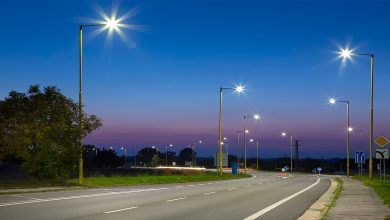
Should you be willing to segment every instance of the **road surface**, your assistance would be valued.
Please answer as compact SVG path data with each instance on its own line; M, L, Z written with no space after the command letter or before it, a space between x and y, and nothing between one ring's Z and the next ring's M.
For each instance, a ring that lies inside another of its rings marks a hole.
M0 196L0 213L1 219L37 219L41 220L50 219L81 219L85 220L108 219L218 219L228 220L233 219L296 219L330 187L330 181L325 177L310 175L294 174L291 178L280 177L275 173L255 173L253 178L247 179L176 184L138 186L114 188L105 188L82 190L74 190L54 192L34 193Z

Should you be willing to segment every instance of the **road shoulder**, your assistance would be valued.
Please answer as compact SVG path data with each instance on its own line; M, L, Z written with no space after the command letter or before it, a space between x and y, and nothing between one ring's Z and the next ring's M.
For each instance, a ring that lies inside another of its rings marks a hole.
M330 178L331 182L331 184L328 190L315 202L311 205L309 209L305 211L305 212L302 216L297 219L301 220L306 220L321 219L323 216L323 214L329 206L334 196L334 194L338 186L337 182L334 178Z

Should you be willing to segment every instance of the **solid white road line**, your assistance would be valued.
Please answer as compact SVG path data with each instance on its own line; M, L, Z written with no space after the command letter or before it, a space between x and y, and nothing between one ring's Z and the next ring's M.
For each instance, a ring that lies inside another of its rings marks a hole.
M180 198L178 198L165 201L167 202L171 202L185 199L188 197L182 197Z
M238 188L229 188L231 189L226 189L229 191L237 189Z
M134 209L139 208L137 207L128 207L130 208L126 208L110 211L105 212L103 213L108 214L122 211Z
M202 195L207 195L214 194L217 192L207 192L209 193L205 193Z
M243 220L253 220L258 218L268 212L279 206L288 201L299 195L312 188L320 182L320 178L317 178L317 181L311 185L281 200L263 209L256 213L255 213L248 217Z
M252 186L253 185L249 185L245 186L245 188L248 188Z
M6 203L0 203L0 207L9 206L20 205L24 204L39 203L44 202L57 201L75 199L87 198L96 197L106 196L124 194L135 193L152 191L156 191L170 189L168 188L153 188L149 189L139 190L123 191L119 192L114 192L95 194L85 195L75 196L61 197L42 199L35 199L31 200L21 201Z

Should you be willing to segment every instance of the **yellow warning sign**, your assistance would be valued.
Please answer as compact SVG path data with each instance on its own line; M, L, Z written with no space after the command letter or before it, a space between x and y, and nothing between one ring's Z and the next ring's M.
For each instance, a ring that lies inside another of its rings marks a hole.
M388 144L390 143L390 140L386 137L383 135L381 135L377 137L374 142L380 147L383 148Z

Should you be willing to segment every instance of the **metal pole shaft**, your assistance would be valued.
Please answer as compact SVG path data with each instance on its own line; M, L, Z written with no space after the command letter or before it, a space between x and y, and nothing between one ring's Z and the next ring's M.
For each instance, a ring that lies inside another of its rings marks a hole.
M219 116L219 136L218 140L219 148L219 171L220 175L224 174L222 172L222 92L223 88L221 86L220 91L220 97L219 102L220 100Z
M372 152L373 138L373 110L374 84L374 55L372 54L370 58L370 101L370 135L369 154L369 180L371 180L372 179L373 169Z
M240 136L240 132L238 130L237 133L237 160L238 166L237 164L238 170L239 173L240 165L240 156L239 153L240 155L239 146L240 141L239 140Z
M257 140L256 144L257 152L257 172L259 169L259 143Z
M166 167L168 165L167 162L167 151L168 147L166 145Z
M292 150L293 142L292 144L293 140L293 136L291 134L290 136L290 159L291 173L293 172L293 163L292 154Z
M347 150L346 148L347 154L347 177L349 177L350 173L350 166L349 155L350 139L350 129L349 131L350 127L350 104L351 103L347 102Z
M243 129L244 133L244 173L246 174L247 169L247 165L246 152L246 124L245 115L244 118L244 131Z
M82 40L83 32L82 25L80 25L79 38L79 120L80 138L79 142L80 146L79 165L79 185L83 184L83 122L82 103L82 52Z

